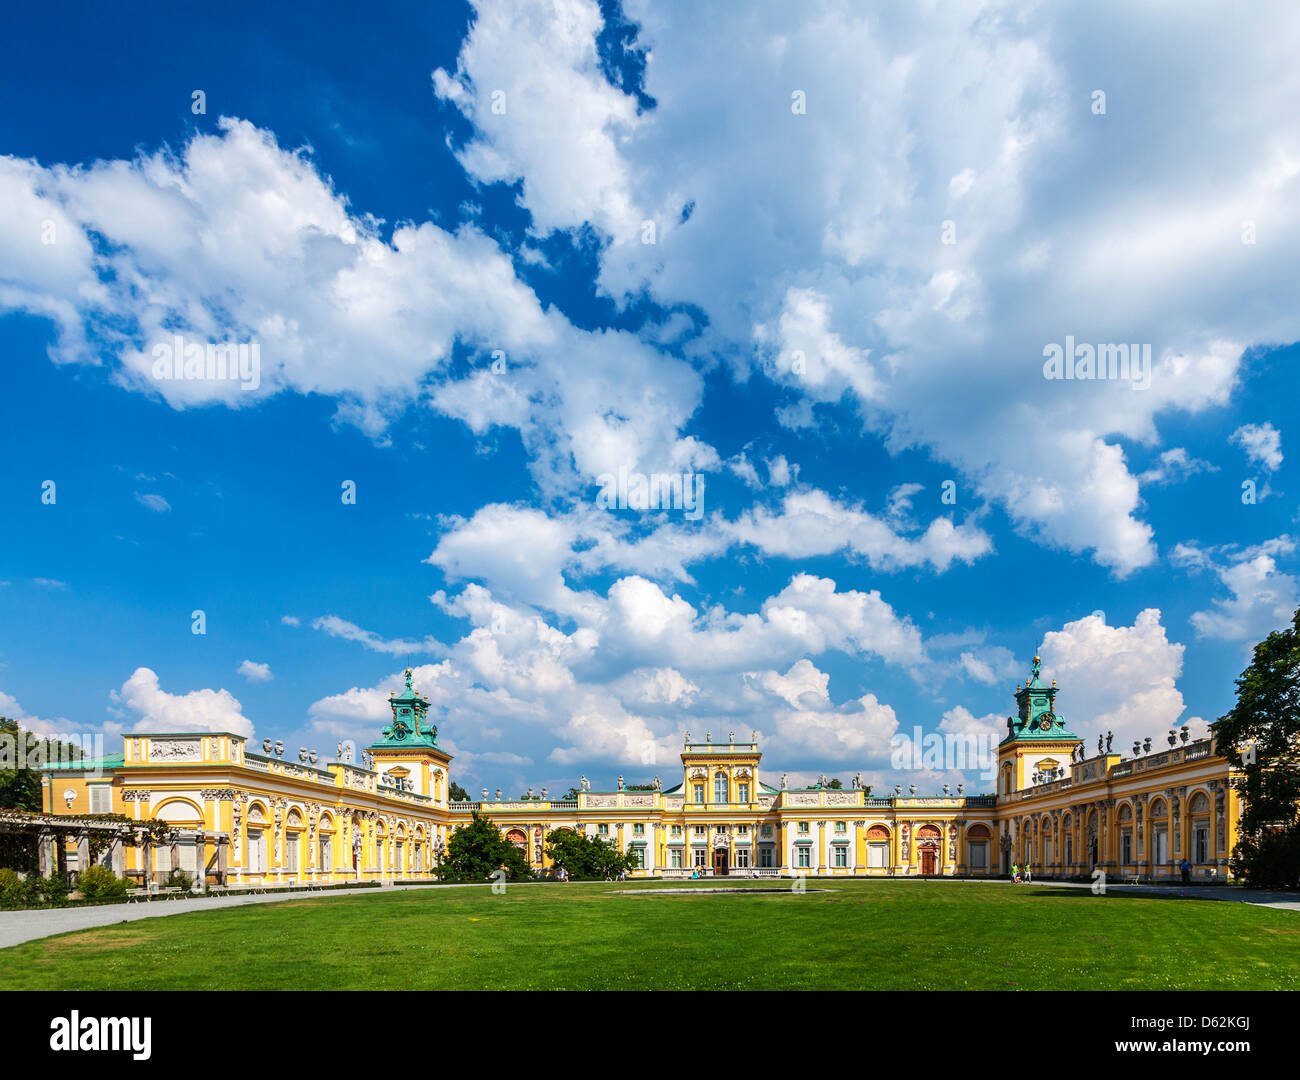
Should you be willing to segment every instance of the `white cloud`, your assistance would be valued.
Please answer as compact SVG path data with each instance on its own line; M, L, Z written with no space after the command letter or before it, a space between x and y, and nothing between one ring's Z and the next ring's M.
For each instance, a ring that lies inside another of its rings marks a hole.
M172 694L161 689L157 674L149 668L139 667L119 690L110 693L111 700L121 706L123 713L134 713L139 716L132 729L138 732L226 731L249 737L253 735L253 723L243 715L240 703L226 690L199 689L183 694Z
M1285 535L1245 549L1215 548L1204 550L1192 544L1179 544L1173 554L1174 562L1196 572L1210 569L1232 596L1216 599L1209 610L1201 610L1192 614L1191 621L1200 637L1253 644L1264 639L1270 633L1289 625L1300 598L1300 580L1278 568L1276 557L1293 555L1296 549L1295 540Z
M1056 679L1060 683L1059 712L1066 718L1067 726L1083 739L1090 750L1094 749L1097 736L1113 731L1117 752L1130 753L1132 740L1151 737L1156 746L1164 745L1166 730L1175 726L1186 706L1176 683L1182 671L1184 645L1169 641L1158 608L1140 611L1132 626L1109 627L1100 615L1090 615L1045 634L1040 652L1044 677Z
M776 513L759 506L742 514L737 521L720 526L735 541L757 547L765 554L793 558L804 558L844 551L863 558L874 568L888 570L927 565L940 573L957 561L969 564L993 550L989 536L974 524L956 524L948 517L935 517L920 537L911 538L897 531L894 525L858 506L843 504L817 488L788 491Z
M28 713L13 695L0 691L0 716L16 721L21 729L40 735L58 735L70 732L70 723L65 719L44 719Z
M256 662L247 659L242 661L237 670L239 674L251 682L260 683L269 682L274 678L269 665L265 663Z
M1178 483L1200 472L1212 472L1219 471L1217 467L1206 461L1192 457L1185 448L1178 447L1162 452L1156 465L1140 474L1138 478L1140 483L1155 485Z
M1232 433L1231 441L1244 449L1250 461L1261 465L1270 472L1279 469L1283 462L1280 432L1270 423L1266 422L1262 424L1245 424Z
M693 304L706 314L709 328L693 345L699 356L715 349L743 369L743 343L758 336L758 367L789 392L775 413L786 426L815 426L820 405L849 400L892 451L919 446L953 467L962 493L1000 502L1024 533L1056 548L1087 553L1120 578L1154 562L1157 550L1123 443L1158 447L1158 415L1224 405L1240 377L1243 343L1300 338L1300 315L1286 290L1289 254L1300 242L1300 143L1288 118L1300 83L1291 60L1299 15L1283 2L1268 3L1260 13L1269 35L1192 20L1172 29L1137 8L1109 16L1107 34L1092 34L1069 7L1044 8L1030 21L974 0L942 14L918 7L903 18L848 6L808 14L771 6L714 12L704 33L693 10L636 2L625 5L649 54L645 90L657 107L635 116L631 97L603 82L593 59L598 5L570 0L561 11L541 2L513 6L508 16L484 2L460 55L456 84L439 88L475 125L464 164L482 182L522 177L522 201L539 233L588 221L604 236L599 280L610 295ZM1069 336L1080 342L1147 342L1155 367L1144 391L1124 381L1052 382L1042 378L1042 349ZM1082 86L1106 85L1127 114L1156 118L1139 129L1091 114ZM507 79L524 94L532 127L487 113L491 89ZM1270 222L1267 241L1240 243L1245 219ZM657 244L642 244L633 222L656 219ZM535 111L570 94L580 104L545 118ZM791 89L807 94L806 114L791 114ZM1210 162L1189 184L1184 162ZM1090 165L1102 157L1121 164L1100 174ZM956 243L941 242L944 221L954 224ZM690 219L668 211L693 201Z
M313 629L320 630L334 637L358 643L373 651L393 655L440 653L445 652L445 646L431 637L427 637L422 640L385 639L375 633L334 615L328 615L314 620L311 625Z
M169 503L163 496L156 494L142 494L137 492L135 495L136 500L148 509L156 513L164 513L168 512L172 509Z

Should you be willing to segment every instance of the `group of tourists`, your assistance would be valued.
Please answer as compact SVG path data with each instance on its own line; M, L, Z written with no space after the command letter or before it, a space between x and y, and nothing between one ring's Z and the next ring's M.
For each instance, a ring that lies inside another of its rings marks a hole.
M1011 867L1012 875L1012 879L1014 883L1030 883L1032 879L1031 867L1027 864L1023 866L1013 863Z

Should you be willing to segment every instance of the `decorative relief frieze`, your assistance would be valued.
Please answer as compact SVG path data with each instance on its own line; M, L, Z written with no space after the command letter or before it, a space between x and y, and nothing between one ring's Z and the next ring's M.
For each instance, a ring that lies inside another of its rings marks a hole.
M200 738L170 738L166 739L150 739L149 760L166 762L195 761L202 761L202 744Z

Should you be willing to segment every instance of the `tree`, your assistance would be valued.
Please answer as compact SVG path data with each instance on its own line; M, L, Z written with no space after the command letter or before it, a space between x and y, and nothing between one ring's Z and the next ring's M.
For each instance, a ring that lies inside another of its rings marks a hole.
M471 802L468 792L455 781L450 781L448 788L449 802Z
M625 790L632 791L653 791L655 788L653 783L648 783L644 784L630 784L625 786Z
M562 801L577 801L580 793L576 787L571 787L562 798Z
M488 880L497 870L505 868L507 881L532 881L532 871L525 854L503 836L495 824L486 816L473 812L469 824L453 831L447 842L447 852L438 859L437 875L441 881L481 882Z
M832 778L827 785L828 788L838 790L842 789L842 782L837 778Z
M614 843L576 833L568 829L554 829L546 836L546 853L557 869L564 868L573 879L600 880L616 877L620 871L633 869L639 864L635 855L621 853Z
M1237 699L1235 707L1212 725L1219 751L1240 773L1233 781L1242 798L1242 809L1232 867L1251 888L1295 888L1300 882L1300 704L1300 609L1296 610L1290 628L1274 632L1255 647L1251 664L1236 681Z
M47 762L65 762L79 759L81 755L79 748L23 730L16 720L0 717L0 809L16 809L39 814L44 811L40 767Z

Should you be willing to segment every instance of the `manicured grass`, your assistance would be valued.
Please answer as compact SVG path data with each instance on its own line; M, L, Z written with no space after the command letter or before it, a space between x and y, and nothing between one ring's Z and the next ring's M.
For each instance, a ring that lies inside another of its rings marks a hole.
M480 888L399 891L380 895L305 899L169 916L58 936L0 951L0 987L11 989L505 989L778 988L973 989L1300 989L1300 913L1225 902L1094 895L1085 890L975 883L811 881L806 895L618 896L638 884L578 884L509 887L500 897Z

